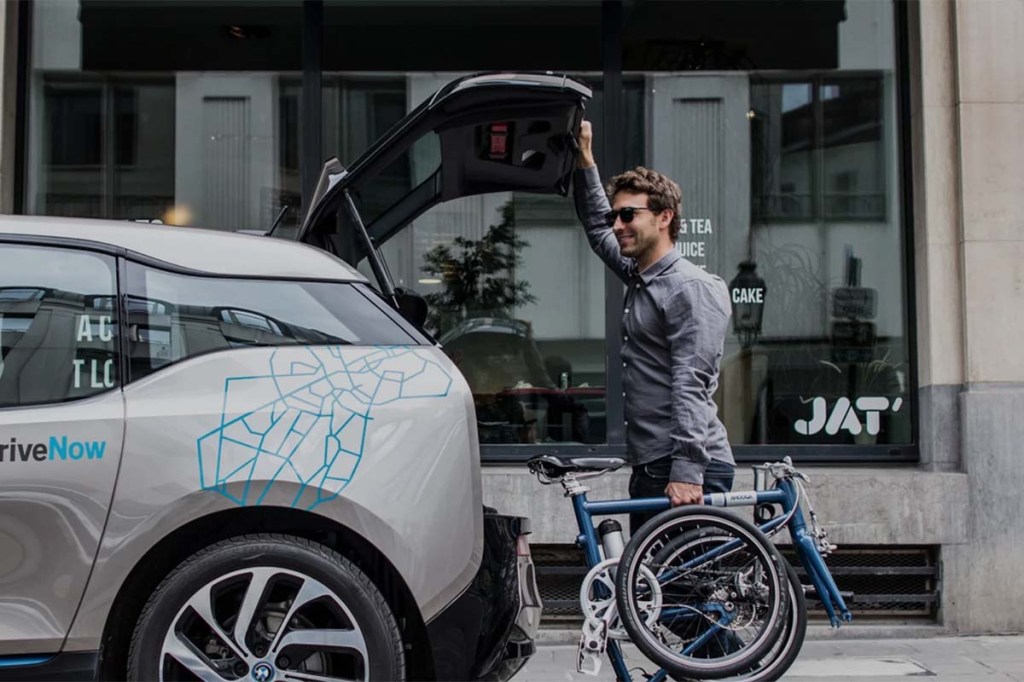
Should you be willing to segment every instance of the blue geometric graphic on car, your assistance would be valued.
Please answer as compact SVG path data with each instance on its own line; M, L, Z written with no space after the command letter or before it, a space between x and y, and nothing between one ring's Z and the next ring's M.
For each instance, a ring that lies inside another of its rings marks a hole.
M215 491L240 505L261 504L276 482L286 481L299 486L291 505L311 509L338 496L353 478L365 452L366 438L374 408L404 400L447 397L453 378L429 353L406 347L373 347L334 346L319 348L289 348L272 352L269 375L227 377L220 426L197 439L201 489Z

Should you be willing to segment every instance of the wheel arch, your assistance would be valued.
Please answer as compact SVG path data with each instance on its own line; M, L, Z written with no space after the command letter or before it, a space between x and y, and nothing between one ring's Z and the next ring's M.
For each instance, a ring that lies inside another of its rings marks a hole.
M222 510L189 521L165 536L140 558L120 586L104 624L98 679L124 679L128 647L133 630L146 601L161 581L180 563L199 550L220 541L254 532L293 535L320 543L336 551L354 563L371 578L390 606L402 632L407 659L406 670L409 681L434 679L434 664L426 628L418 605L406 582L391 561L369 541L351 529L331 519L307 511L290 508L259 506Z

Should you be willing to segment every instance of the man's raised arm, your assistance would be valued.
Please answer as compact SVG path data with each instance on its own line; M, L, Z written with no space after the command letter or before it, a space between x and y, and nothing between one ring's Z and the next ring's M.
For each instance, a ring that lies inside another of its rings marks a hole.
M611 209L606 192L602 186L592 148L592 129L589 121L582 121L579 139L580 154L578 161L578 169L574 175L574 197L577 214L584 226L589 243L595 252L622 281L628 282L631 272L631 261L621 255L616 237L607 221L606 215Z

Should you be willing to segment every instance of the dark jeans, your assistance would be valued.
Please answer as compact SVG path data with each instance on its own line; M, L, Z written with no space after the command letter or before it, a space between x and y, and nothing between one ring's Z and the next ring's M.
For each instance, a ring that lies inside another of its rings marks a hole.
M665 457L646 464L633 467L629 485L630 498L657 497L665 497L664 491L669 482L671 466L671 457ZM709 464L704 474L703 492L706 494L716 492L729 492L732 488L735 470L734 466L712 460ZM630 514L630 535L635 534L644 523L657 514L652 512Z

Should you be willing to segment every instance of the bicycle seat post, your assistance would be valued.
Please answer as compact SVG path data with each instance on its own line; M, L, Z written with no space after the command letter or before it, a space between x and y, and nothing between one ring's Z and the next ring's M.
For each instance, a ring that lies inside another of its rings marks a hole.
M575 497L587 493L590 489L579 482L574 472L568 472L561 478L561 484L565 492L565 497Z

